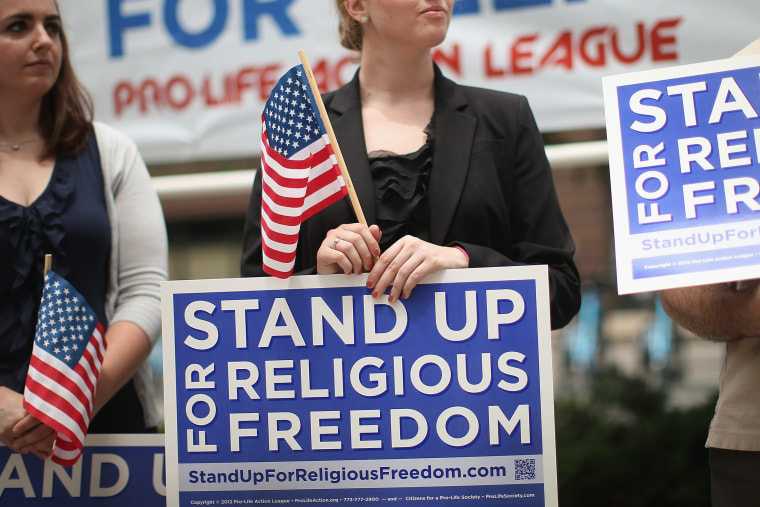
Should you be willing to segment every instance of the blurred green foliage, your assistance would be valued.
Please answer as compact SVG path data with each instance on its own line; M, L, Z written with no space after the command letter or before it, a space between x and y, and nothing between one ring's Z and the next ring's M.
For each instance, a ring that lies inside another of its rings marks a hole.
M668 407L666 389L611 369L595 372L585 394L558 399L555 405L559 498L560 507L686 506L697 507L710 505L708 451L704 446L710 421L713 415L717 393L701 404L684 408Z

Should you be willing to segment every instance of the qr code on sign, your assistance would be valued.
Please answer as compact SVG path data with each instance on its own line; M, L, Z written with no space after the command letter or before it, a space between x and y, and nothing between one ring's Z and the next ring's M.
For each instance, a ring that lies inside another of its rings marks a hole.
M515 459L515 480L535 480L536 476L536 472L535 468L536 466L535 459Z

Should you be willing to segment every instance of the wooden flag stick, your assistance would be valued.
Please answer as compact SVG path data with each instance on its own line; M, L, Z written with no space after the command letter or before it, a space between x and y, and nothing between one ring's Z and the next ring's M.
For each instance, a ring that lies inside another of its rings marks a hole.
M45 277L47 272L51 269L52 265L52 255L50 254L45 254L44 263L44 267L43 278Z
M299 50L299 55L304 69L321 118L332 146L353 207L354 211L359 222L366 226L368 226L345 163L320 94L318 87L304 50Z

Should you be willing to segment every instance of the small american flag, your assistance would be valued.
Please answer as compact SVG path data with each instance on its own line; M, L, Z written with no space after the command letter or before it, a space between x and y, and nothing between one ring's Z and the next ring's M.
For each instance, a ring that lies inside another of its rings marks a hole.
M298 65L289 70L279 81L272 91L262 114L262 243L264 272L280 278L288 278L293 273L298 237L301 223L319 211L347 195L347 189L309 84L303 65Z
M39 311L32 355L25 386L24 407L29 413L56 431L53 447L52 460L57 464L68 466L75 464L81 454L92 411L94 394L106 347L103 327L86 301L64 278L49 269L45 277L45 282Z

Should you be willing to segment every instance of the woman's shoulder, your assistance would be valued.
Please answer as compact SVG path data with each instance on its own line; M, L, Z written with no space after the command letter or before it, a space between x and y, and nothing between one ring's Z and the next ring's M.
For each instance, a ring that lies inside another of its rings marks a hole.
M328 110L333 109L340 111L344 111L355 107L360 106L358 71L351 80L332 90L320 95L325 106Z
M92 122L96 137L100 146L108 145L109 146L113 145L122 146L134 146L135 144L132 139L121 131L105 123L96 120Z
M485 114L502 110L529 109L527 97L517 93L471 85L461 84L445 76L437 66L437 94L446 102L459 109L466 107L473 111L479 111Z
M481 103L490 107L498 106L515 107L528 104L527 96L507 91L468 85L458 84L457 86L466 97L470 103Z
M98 121L93 121L93 126L101 159L104 165L114 170L120 170L124 165L133 163L137 159L141 158L139 150L135 142L126 134L112 126Z
M136 168L146 167L136 143L127 135L113 126L93 120L93 125L102 167L107 179L117 184L129 175L134 174Z

